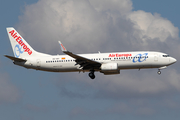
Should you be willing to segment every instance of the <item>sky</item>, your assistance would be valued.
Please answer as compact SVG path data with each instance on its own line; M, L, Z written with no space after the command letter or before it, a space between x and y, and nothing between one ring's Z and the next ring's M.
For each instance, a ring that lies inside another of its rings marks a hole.
M0 61L0 119L12 120L55 120L59 119L74 120L98 120L100 119L107 120L111 119L116 120L122 119L127 120L167 120L171 119L176 120L180 120L180 94L180 70L179 59L180 43L179 32L180 24L179 7L180 1L176 0L171 1L167 0L100 0L23 0L11 1L13 0L1 0L0 9L1 18L0 27L1 42ZM27 69L14 65L10 59L4 57L4 55L13 55L12 49L6 31L6 27L14 27L33 48L37 51L55 55L58 54L63 54L57 42L61 40L67 49L75 53L96 53L99 51L103 52L132 51L138 51L143 50L164 52L177 59L176 63L161 71L161 75L157 74L158 69L134 70L122 70L120 75L114 75L106 76L100 73L95 73L96 79L92 80L88 77L88 73L59 73L45 72Z

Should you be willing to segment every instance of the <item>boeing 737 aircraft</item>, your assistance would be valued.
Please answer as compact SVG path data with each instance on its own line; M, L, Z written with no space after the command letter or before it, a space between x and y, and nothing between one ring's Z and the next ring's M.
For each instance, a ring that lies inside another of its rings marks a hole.
M154 68L158 68L158 74L161 74L161 69L165 69L168 66L176 62L175 58L171 57L167 54L159 52L146 51L126 52L122 52L104 53L82 54L75 54L67 50L59 40L59 43L62 50L66 55L50 55L38 52L33 49L20 35L15 29L10 27L11 28L7 28L7 31L10 41L14 53L14 57L6 55L4 56L12 60L15 65L23 66L24 67L29 69L33 69L45 71L56 72L89 72L89 76L92 80L93 79L95 78L94 71L98 71L105 74L104 75L120 74L120 70L127 69L137 69Z

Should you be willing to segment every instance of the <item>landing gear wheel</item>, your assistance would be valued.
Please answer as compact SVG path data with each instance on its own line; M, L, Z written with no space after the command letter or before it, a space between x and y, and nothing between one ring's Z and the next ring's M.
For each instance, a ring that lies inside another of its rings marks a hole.
M89 77L92 79L94 79L95 78L94 71L92 71L89 73Z
M160 69L157 73L160 75L161 73Z

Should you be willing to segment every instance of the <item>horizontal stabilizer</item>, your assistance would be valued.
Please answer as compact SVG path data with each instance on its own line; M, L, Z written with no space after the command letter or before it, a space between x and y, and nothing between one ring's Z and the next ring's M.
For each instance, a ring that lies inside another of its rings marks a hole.
M21 62L26 62L28 60L23 59L10 56L6 55L3 55L6 57L14 61Z

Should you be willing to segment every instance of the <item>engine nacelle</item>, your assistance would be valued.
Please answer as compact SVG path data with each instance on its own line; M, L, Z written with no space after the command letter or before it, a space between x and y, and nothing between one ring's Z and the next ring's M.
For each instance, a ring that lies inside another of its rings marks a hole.
M100 72L105 74L106 75L116 74L120 74L120 72L118 68L118 64L116 63L105 63L101 65L101 71Z

